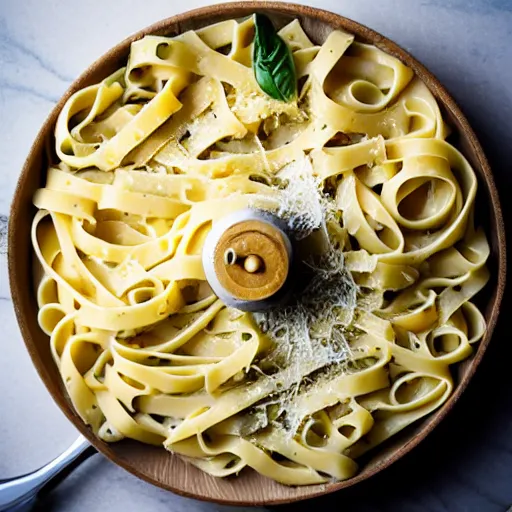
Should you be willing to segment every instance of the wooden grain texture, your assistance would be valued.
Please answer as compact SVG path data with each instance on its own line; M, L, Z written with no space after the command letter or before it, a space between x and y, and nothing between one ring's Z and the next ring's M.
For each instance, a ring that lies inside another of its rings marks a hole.
M76 80L53 110L36 138L19 179L12 205L9 229L9 274L14 307L25 343L40 376L62 411L97 448L113 461L144 480L176 493L200 499L238 505L279 504L317 496L344 488L366 479L393 463L424 439L447 413L458 399L482 359L496 322L505 284L505 236L502 216L493 176L481 147L463 114L441 84L420 63L390 40L355 22L334 14L304 6L275 2L239 2L213 6L193 11L161 21L128 38L99 59ZM402 60L424 81L442 106L444 115L456 132L459 146L478 174L480 187L477 202L478 222L484 224L491 243L491 281L479 298L489 327L473 357L456 367L458 385L450 398L438 411L407 429L373 452L361 462L361 472L349 481L322 485L294 488L282 486L251 471L243 471L239 478L223 480L214 479L163 450L131 441L108 445L94 438L76 414L68 400L50 353L48 338L41 332L37 323L37 306L32 285L30 227L35 210L32 206L33 192L42 184L46 167L45 146L53 141L53 130L58 113L71 93L99 81L126 62L130 43L148 34L175 35L189 29L194 29L225 19L247 16L256 11L266 12L279 26L297 17L314 42L321 43L332 29L342 29L352 33L361 41L371 43Z

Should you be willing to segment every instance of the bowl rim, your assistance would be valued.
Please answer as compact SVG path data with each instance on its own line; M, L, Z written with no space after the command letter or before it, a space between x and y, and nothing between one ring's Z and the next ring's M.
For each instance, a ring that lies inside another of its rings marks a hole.
M247 1L243 0L210 5L184 12L158 21L138 31L117 44L98 58L74 80L48 115L35 138L18 179L11 204L8 228L8 269L11 294L17 321L23 340L39 376L53 399L67 418L103 455L142 480L179 495L220 504L243 506L279 505L319 497L359 483L378 473L406 455L433 430L453 407L469 383L482 359L492 336L497 320L505 288L506 274L506 253L505 230L498 192L491 169L479 141L460 108L445 88L432 73L409 53L391 40L362 24L336 13L313 7L281 1ZM26 294L26 289L21 287L15 260L18 246L16 229L24 181L29 176L34 161L42 151L41 141L52 131L58 115L67 100L96 69L106 62L113 61L117 54L126 50L132 42L148 34L162 34L173 25L181 33L181 24L195 18L204 19L211 15L220 15L226 19L239 17L240 11L258 11L311 18L334 28L340 28L365 39L404 62L423 81L446 110L460 122L462 132L474 149L484 179L489 196L489 207L494 218L492 224L496 231L496 250L497 270L494 300L487 324L487 330L476 351L471 358L471 365L441 408L430 414L434 418L415 435L389 456L366 471L358 473L350 479L326 485L309 486L311 492L290 497L271 499L234 500L205 496L161 482L140 471L110 449L107 444L99 441L73 412L68 401L50 386L50 377L36 350L28 328L25 324L26 317L21 297Z

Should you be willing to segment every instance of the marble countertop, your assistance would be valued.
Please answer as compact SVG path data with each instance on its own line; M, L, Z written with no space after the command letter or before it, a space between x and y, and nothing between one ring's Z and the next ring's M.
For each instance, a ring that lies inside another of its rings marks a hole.
M1 0L0 5L0 118L3 127L0 133L0 324L3 330L0 357L0 479L30 471L56 456L72 442L77 434L52 401L33 368L18 331L12 307L7 279L5 231L10 202L21 166L41 123L72 80L91 62L124 37L157 20L211 2L194 0L183 3L173 0L43 0ZM283 508L293 511L326 506L352 511L434 512L502 512L512 504L512 389L511 377L512 345L504 314L480 370L454 410L424 443L389 469L365 483L320 500ZM307 4L334 11L368 25L399 43L427 66L450 90L475 128L491 161L508 220L511 207L507 197L512 190L512 0L307 0ZM118 511L172 511L205 512L237 510L178 497L143 482L95 454L40 504L40 510L73 512L105 510ZM502 309L508 309L509 299Z

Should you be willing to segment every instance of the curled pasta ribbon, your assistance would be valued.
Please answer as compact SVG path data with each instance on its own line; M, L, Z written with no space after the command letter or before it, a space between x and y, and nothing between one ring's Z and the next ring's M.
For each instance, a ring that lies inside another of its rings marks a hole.
M120 130L107 140L98 140L85 146L77 139L86 127L92 123L121 97L124 89L121 72L117 72L105 80L101 84L84 89L73 94L59 115L55 130L56 146L57 154L61 161L74 168L81 169L88 167L96 167L105 171L114 169L120 165L124 157L182 106L177 97L184 84L180 81L179 85L175 80L168 80L165 86L150 102L145 108L137 112ZM84 120L78 125L74 131L70 131L70 124L73 118L85 111L89 113Z
M342 57L353 41L353 36L335 30L330 34L318 53L309 66L309 72L311 79L311 101L317 114L330 127L340 132L359 133L365 133L372 137L381 134L386 138L403 135L407 132L408 116L404 109L402 104L383 112L374 113L370 112L379 108L366 105L354 98L353 93L358 87L362 90L379 90L377 86L361 80L356 80L351 94L345 98L350 103L356 103L364 108L359 112L332 99L326 92L328 85L327 80L330 72L335 70L336 64L340 62ZM385 105L406 86L412 76L409 70L398 62L394 62L395 79L392 87L393 91L387 100L381 101ZM371 98L366 98L369 102Z
M453 388L453 382L447 365L444 361L426 358L421 355L393 343L392 348L394 363L390 368L391 387L369 394L358 401L361 406L371 412L376 421L374 425L367 435L348 448L347 452L352 457L358 457L391 435L395 434L413 422L434 410L447 399Z
M457 182L451 171L448 161L443 158L425 156L404 160L402 170L389 180L383 184L381 195L382 201L386 208L400 225L408 229L417 230L435 230L445 224L451 216L456 215L460 212L462 205L462 195Z
M380 51L375 46L356 42L349 47L349 51L340 58L337 64L339 71L336 75L336 79L330 84L328 79L325 88L329 96L339 103L357 112L377 112L387 107L403 90L407 86L413 75L411 70L396 59Z
M397 255L402 253L404 248L404 236L395 221L382 204L377 194L360 182L360 180L350 171L345 173L338 189L336 198L338 206L343 213L346 227L349 233L356 238L362 248L373 254Z
M316 112L329 127L344 133L364 133L371 137L381 135L386 139L406 136L446 138L447 129L444 123L437 103L427 87L418 79L413 77L412 72L397 60L383 53L371 46L353 42L353 36L337 31L330 34L324 44L301 74L310 75L310 99ZM353 55L345 55L349 48Z
M346 212L346 222L349 233L357 239L361 247L373 253L382 254L378 260L388 263L415 264L424 260L433 254L456 243L464 234L476 192L476 179L473 171L463 156L446 142L435 139L412 139L405 138L386 144L387 156L391 162L403 160L403 169L383 183L380 197L368 188L350 171L344 173L338 189L338 203L341 209ZM416 156L410 160L405 156L409 151ZM403 234L398 224L409 230ZM458 180L453 173L457 172Z

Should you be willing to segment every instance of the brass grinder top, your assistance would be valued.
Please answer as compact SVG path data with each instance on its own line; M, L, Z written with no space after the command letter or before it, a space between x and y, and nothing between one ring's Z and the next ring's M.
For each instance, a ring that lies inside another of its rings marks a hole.
M267 212L254 209L244 209L228 216L214 225L205 242L203 250L203 265L208 282L218 297L228 305L249 311L255 311L272 306L282 293L288 277L292 252L290 241L280 220Z

